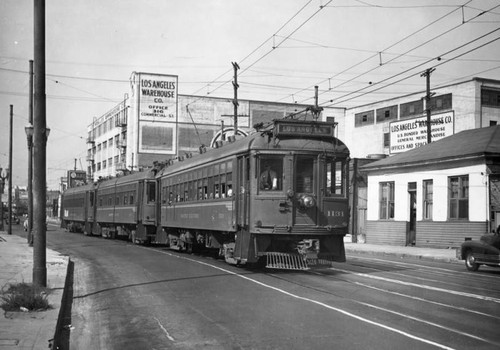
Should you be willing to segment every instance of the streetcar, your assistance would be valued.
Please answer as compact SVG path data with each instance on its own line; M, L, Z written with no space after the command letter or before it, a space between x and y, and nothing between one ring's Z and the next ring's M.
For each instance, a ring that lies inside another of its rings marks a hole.
M201 251L213 251L228 263L236 265L263 266L269 268L303 270L345 261L344 237L347 233L349 220L348 187L349 151L345 144L334 136L335 123L280 119L240 140L230 136L228 141L218 141L213 149L200 148L199 155L188 154L155 166L146 171L67 190L63 196L63 226L81 229L86 233L110 237L125 237L136 243L164 244L171 249L190 252Z

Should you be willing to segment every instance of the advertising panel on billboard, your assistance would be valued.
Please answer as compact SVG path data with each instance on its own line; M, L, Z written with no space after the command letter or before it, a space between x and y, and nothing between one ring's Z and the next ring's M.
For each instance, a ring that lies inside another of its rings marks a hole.
M177 94L178 80L177 76L164 75L148 74L141 73L139 80L139 120L160 121L166 121L175 122L177 119Z
M392 154L404 152L427 144L427 116L423 116L412 119L407 119L390 123L390 153ZM454 134L454 111L438 114L431 116L431 141L433 142L443 138Z
M86 183L87 176L85 171L75 170L71 170L67 172L68 176L67 175L68 183L68 188L71 188L79 186L85 185Z
M141 122L140 124L139 143L140 147L138 152L146 153L175 154L175 139L176 129L175 124L171 123L145 122Z

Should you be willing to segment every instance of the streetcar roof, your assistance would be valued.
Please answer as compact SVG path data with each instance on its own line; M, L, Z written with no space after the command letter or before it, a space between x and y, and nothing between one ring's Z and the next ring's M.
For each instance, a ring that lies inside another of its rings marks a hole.
M224 142L222 146L218 148L211 148L206 150L206 153L197 154L167 166L159 172L159 176L166 175L170 173L208 164L218 160L230 158L253 151L288 152L292 151L303 152L322 152L332 152L346 156L350 155L346 145L341 141L334 137L313 139L307 138L282 138L274 140L272 134L268 132L256 132L244 138L238 139L232 142Z

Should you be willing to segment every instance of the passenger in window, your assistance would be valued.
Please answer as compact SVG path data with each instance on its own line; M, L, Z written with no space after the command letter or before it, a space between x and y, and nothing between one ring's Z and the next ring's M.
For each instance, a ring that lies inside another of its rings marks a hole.
M271 167L270 163L266 162L268 163L264 163L264 166L265 170L261 173L260 180L260 188L263 190L276 190L278 186L278 180L276 171L274 171Z

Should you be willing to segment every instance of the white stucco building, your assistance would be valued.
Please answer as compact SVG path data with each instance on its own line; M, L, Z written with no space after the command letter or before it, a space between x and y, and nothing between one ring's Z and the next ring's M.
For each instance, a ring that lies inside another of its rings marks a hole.
M467 130L419 148L368 164L362 167L368 176L366 242L378 244L411 245L434 247L457 247L466 239L476 238L496 228L500 223L500 125L482 128Z

